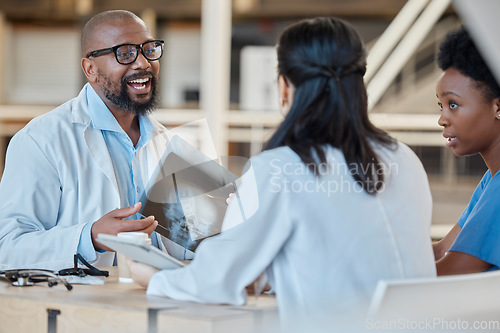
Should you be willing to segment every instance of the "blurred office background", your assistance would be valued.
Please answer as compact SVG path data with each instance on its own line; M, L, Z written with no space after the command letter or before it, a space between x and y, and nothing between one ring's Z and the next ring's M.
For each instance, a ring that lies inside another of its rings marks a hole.
M446 33L460 24L461 20L449 0L178 0L1 0L0 5L0 145L1 164L8 139L28 120L75 96L86 81L80 67L80 31L87 20L95 13L110 9L128 9L145 19L155 36L165 40L164 57L161 61L161 108L154 115L169 128L207 117L213 134L217 134L216 149L223 155L250 156L257 153L281 118L277 108L274 44L283 28L295 20L317 16L338 16L350 22L359 30L371 53L385 31L392 29L392 35L384 35L390 43L378 50L378 59L369 59L367 84L370 96L370 110L373 121L412 147L421 159L430 179L434 201L433 234L437 239L456 222L486 168L479 156L457 158L446 148L437 122L439 115L435 93L435 82L440 73L433 60L439 43ZM227 56L215 73L208 71L205 56L219 47ZM204 94L220 94L222 103L203 102ZM204 29L214 29L216 35L222 28L228 37L227 43ZM399 23L394 21L400 12ZM224 20L229 20L229 25L224 26Z

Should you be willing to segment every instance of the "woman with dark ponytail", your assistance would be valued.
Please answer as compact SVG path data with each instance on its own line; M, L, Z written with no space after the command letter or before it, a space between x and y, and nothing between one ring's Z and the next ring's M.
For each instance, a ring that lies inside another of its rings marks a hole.
M379 279L428 277L436 274L429 234L432 203L426 174L420 162L411 150L372 125L368 117L366 92L363 80L366 56L362 42L354 29L344 21L333 18L318 18L298 22L284 31L278 42L278 84L281 110L285 118L260 155L252 158L238 188L237 195L228 206L223 226L237 225L203 241L197 249L194 260L186 268L157 272L135 262L130 266L136 282L148 287L148 293L197 302L243 304L248 296L244 288L264 273L277 297L283 332L347 331L350 327L355 331L365 328L365 313Z
M280 99L282 110L289 114L268 143L266 150L288 145L306 164L313 166L317 163L326 163L325 146L335 147L344 153L347 164L354 166L352 176L367 193L374 194L383 187L383 173L376 154L372 146L373 142L394 148L394 140L385 133L372 125L368 118L367 109L367 98L363 78L366 68L366 56L364 47L356 31L350 26L339 20L321 18L305 23L298 24L288 29L282 34L277 48L280 94L285 96ZM289 95L290 85L295 88L292 105ZM356 172L367 169L369 172Z

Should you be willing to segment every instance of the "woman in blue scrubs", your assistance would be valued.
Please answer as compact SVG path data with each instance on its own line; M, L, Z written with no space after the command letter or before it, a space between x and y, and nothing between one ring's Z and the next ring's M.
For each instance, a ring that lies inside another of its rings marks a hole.
M460 217L458 222L442 240L434 245L434 250L438 275L447 275L480 272L499 269L500 265L500 177L498 173L500 166L500 87L475 46L466 29L463 27L447 35L441 45L437 61L443 72L437 83L436 92L441 113L438 123L443 127L443 136L447 139L446 146L452 149L457 156L480 154L488 169L476 189L469 204Z

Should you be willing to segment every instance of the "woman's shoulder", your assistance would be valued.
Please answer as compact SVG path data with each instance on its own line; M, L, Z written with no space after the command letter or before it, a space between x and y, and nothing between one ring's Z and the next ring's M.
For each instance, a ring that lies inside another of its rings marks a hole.
M254 167L255 164L259 166L272 164L277 165L282 165L286 163L293 163L301 161L300 157L288 146L284 146L282 147L275 148L268 150L266 150L251 158L250 157L250 161Z
M400 165L412 165L417 168L423 168L422 164L420 160L410 147L403 143L395 140L392 144L388 144L372 143L374 151L381 160L386 163L396 163ZM275 167L286 168L286 166L303 164L301 157L288 146L284 146L264 151L249 160L253 168L264 168ZM343 153L337 148L325 145L324 150L327 156L328 162L336 161L337 162L345 163Z
M244 173L250 172L254 175L258 182L263 184L279 178L285 177L287 178L296 173L296 170L303 167L303 163L299 156L290 148L288 146L284 146L264 151L255 156L251 157L244 169Z
M397 161L401 163L411 164L416 163L420 166L421 165L421 161L412 149L404 143L400 141L395 140L389 144L373 143L373 147L375 152L380 158L389 162L393 162Z

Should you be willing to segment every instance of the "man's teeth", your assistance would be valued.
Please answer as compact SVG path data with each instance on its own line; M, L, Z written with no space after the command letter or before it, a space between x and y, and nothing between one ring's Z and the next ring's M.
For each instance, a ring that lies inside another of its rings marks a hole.
M137 79L129 81L129 83L136 83L140 84L141 83L145 83L149 81L149 78L145 78L141 79Z
M129 84L134 85L132 86L136 89L144 89L148 86L147 85L146 83L149 81L149 78L143 78L141 79L137 79L128 81Z
M456 139L455 137L451 137L447 138L448 142L450 142Z

